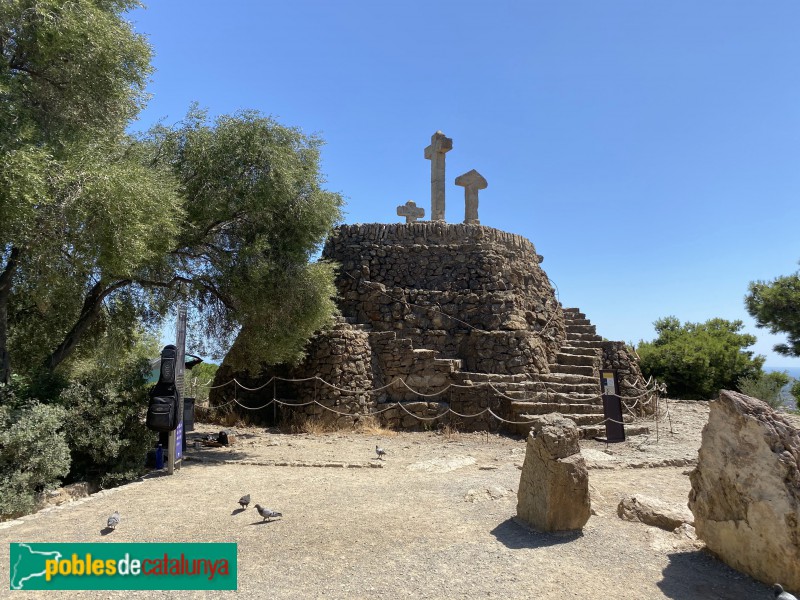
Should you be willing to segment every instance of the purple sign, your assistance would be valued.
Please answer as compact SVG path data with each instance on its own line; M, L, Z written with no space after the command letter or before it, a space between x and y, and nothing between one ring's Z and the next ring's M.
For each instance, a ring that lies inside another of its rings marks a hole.
M175 433L175 461L181 460L182 456L183 436L183 419L179 423Z

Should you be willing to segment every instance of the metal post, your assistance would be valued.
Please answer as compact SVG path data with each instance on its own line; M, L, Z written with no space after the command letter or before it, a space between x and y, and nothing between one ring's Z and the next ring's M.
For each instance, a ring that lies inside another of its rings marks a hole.
M187 318L185 306L181 305L178 309L178 317L176 331L176 350L175 383L176 393L178 400L177 408L179 420L177 429L169 433L167 473L171 475L176 468L181 469L183 430L185 361L186 322Z

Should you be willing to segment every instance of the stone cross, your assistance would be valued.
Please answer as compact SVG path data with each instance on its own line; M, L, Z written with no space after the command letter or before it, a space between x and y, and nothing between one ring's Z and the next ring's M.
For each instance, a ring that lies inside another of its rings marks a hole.
M425 159L431 160L431 220L436 221L445 221L445 153L451 150L453 146L451 138L447 138L441 131L437 131L431 138L431 144L423 150Z
M417 207L414 201L409 200L403 205L397 206L397 215L402 216L406 218L406 223L413 223L419 218L423 218L425 214L424 208Z
M480 175L475 169L470 171L459 176L455 179L455 184L465 188L465 218L464 223L468 223L479 224L478 211L478 196L479 190L487 188L488 184L484 177Z

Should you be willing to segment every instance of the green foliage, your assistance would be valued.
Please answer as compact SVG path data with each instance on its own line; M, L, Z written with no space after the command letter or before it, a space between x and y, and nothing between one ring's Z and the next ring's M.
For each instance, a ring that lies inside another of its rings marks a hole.
M130 119L138 113L146 98L145 88L151 71L150 62L151 51L143 35L133 33L131 26L121 15L139 4L129 0L5 0L0 6L0 120L7 126L0 129L0 145L19 143L59 147L74 139L90 140L119 134Z
M197 406L203 405L208 402L210 387L213 383L215 375L220 365L209 363L201 363L190 370L186 372L185 383L185 395L188 397L194 397Z
M796 405L798 410L800 410L800 379L795 379L790 389L790 393L795 400Z
M784 405L785 397L783 393L783 388L792 380L787 372L776 372L762 373L742 378L738 383L738 388L740 392L747 395L764 401L774 409L780 408Z
M139 3L127 0L8 0L0 4L0 241L0 381L7 381L12 365L17 371L33 372L41 365L52 371L70 354L81 340L102 333L91 327L110 301L141 316L149 310L147 294L129 288L134 278L146 277L172 246L182 212L171 173L153 167L150 148L126 137L125 128L146 100L145 87L151 70L149 45L121 15ZM135 317L125 325L135 329ZM117 315L116 326L124 326Z
M70 461L69 450L63 430L65 411L59 407L43 405L34 401L24 401L17 398L10 386L0 385L0 517L10 517L28 513L34 508L37 493L57 486L60 478L68 473Z
M104 336L100 344L70 363L70 383L58 396L57 403L65 409L66 436L72 453L72 463L68 480L93 480L106 488L135 478L143 473L146 453L155 444L155 434L144 426L144 415L148 402L148 386L145 381L149 371L149 357L157 355L159 346L158 339L140 334L124 341L113 335Z
M756 339L753 335L740 333L744 325L740 320L732 321L715 318L702 323L686 323L682 326L676 317L671 316L657 320L654 324L658 337L651 342L640 342L637 351L641 359L640 366L645 377L653 376L667 385L669 395L679 398L709 399L717 394L720 389L736 389L737 383L742 378L757 376L761 371L765 358L744 349L754 344Z
M759 327L768 327L772 334L785 333L788 338L788 343L774 346L774 350L781 354L791 356L800 356L800 292L800 270L791 275L779 277L770 282L758 281L749 283L749 292L745 299L746 308Z
M308 337L328 320L335 309L332 266L309 262L341 215L342 196L324 190L319 165L320 140L250 110L222 117L209 124L205 113L194 108L177 130L158 126L149 133L148 141L160 150L159 160L172 168L186 200L187 221L179 241L179 247L172 255L172 265L192 300L193 346L220 356L238 333L236 349L229 357L244 368L257 368L263 362L272 364L298 360Z

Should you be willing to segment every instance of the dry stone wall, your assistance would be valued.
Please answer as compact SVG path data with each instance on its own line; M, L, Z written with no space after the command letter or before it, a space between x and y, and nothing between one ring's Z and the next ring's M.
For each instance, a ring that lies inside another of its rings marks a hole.
M382 331L395 331L399 337L410 339L416 347L436 349L443 357L466 358L469 368L485 372L503 372L511 358L510 372L538 372L554 359L565 337L563 316L548 278L539 265L542 259L530 242L522 237L485 226L426 222L422 223L349 225L341 226L324 247L323 256L336 261L342 266L336 283L341 295L340 307L344 315ZM511 332L516 331L534 333L522 347L510 345L519 337L498 335L482 337L479 332ZM503 359L493 361L489 354Z
M577 349L585 335L580 314L571 309L569 334L564 313L533 245L525 238L476 224L449 224L441 222L414 222L402 224L345 225L338 228L325 245L323 257L339 264L336 282L341 316L331 328L318 333L309 343L306 359L297 367L269 369L253 380L240 377L222 364L215 381L220 384L235 376L253 388L273 375L306 381L279 382L259 392L240 392L240 399L254 405L263 404L273 396L298 406L265 412L268 421L281 413L321 417L327 421L352 422L372 414L384 425L400 428L424 428L453 422L461 429L498 429L499 423L488 411L511 421L521 412L530 413L529 402L546 402L549 409L570 413L576 401L584 414L592 402L601 414L598 369L613 366L633 382L638 371L620 344ZM212 392L212 404L231 400L232 390L221 388ZM602 415L581 415L582 422L602 421ZM600 344L595 335L587 344Z

